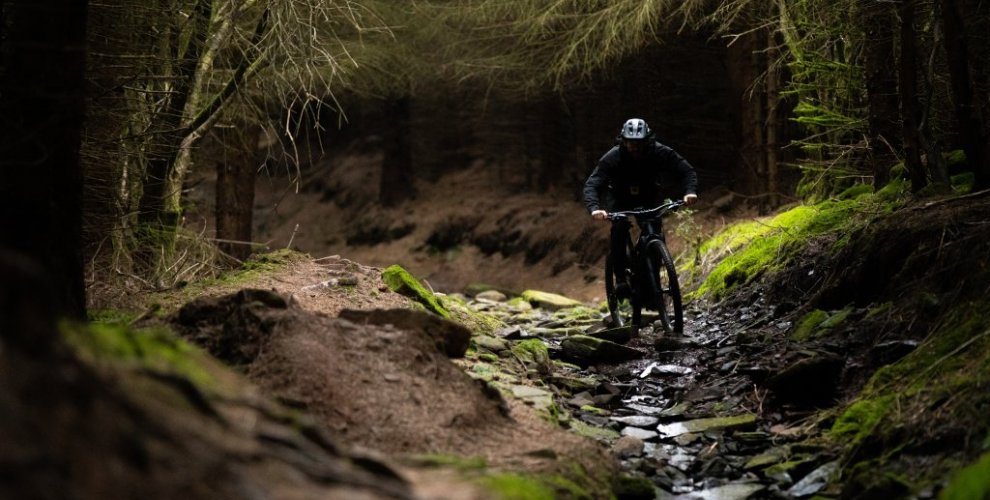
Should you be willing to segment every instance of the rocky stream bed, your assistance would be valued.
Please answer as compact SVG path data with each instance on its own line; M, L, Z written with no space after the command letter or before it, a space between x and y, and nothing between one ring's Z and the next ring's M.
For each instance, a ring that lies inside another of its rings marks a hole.
M635 334L628 328L607 329L601 311L555 297L535 296L507 301L503 293L488 291L464 300L470 309L500 318L508 325L489 336L474 336L475 350L464 359L468 372L523 400L574 432L599 440L611 450L634 486L622 494L627 498L726 499L763 498L802 498L822 493L839 464L827 446L816 444L816 424L808 419L815 404L831 397L821 380L834 376L829 356L808 351L799 362L787 365L773 347L760 342L791 328L791 324L760 300L742 307L721 309L686 308L686 329L681 337L663 332L659 321Z

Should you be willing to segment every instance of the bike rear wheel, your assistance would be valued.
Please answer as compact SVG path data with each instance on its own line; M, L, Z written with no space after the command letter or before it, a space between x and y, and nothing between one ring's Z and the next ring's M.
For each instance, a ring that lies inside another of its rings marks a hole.
M663 240L656 240L649 243L647 247L647 256L649 260L651 269L649 278L654 281L657 295L650 305L658 311L662 325L667 332L682 333L683 329L683 318L682 299L675 267L673 260Z

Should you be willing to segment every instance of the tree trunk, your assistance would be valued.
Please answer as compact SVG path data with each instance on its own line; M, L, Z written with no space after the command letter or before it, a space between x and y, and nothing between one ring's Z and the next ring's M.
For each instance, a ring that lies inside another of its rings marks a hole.
M869 159L873 175L874 188L880 188L888 182L890 168L896 161L896 152L900 150L902 132L899 128L899 117L897 83L897 73L890 71L890 62L894 59L895 17L893 9L886 2L857 2L858 15L864 31L864 72L868 106L868 135Z
M382 167L379 198L382 205L389 207L396 206L401 202L414 197L411 144L410 143L410 133L411 113L410 98L406 96L388 98L385 104L385 124L382 128L384 157Z
M985 123L981 123L975 103L969 68L970 55L965 27L955 0L942 0L941 8L944 42L951 82L955 115L958 124L961 143L969 164L974 171L977 189L990 187L990 168L987 164L985 140L988 136Z
M755 178L762 184L761 188L766 189L768 152L767 128L766 128L768 109L766 86L756 85L752 102L755 120L752 129L754 142L757 148L755 171ZM759 49L752 52L752 63L758 74L765 74L768 70L767 41L772 35L760 32L756 43ZM765 215L769 210L765 198L760 198L760 213ZM767 27L761 31L773 31Z
M176 73L175 84L163 111L154 115L155 131L148 155L148 163L142 186L142 193L139 205L139 222L147 225L157 233L166 247L170 247L180 216L180 208L177 202L181 189L181 180L176 184L175 163L180 154L179 147L185 137L183 130L184 113L195 90L196 73L205 45L212 12L211 0L199 0L191 14L192 34L188 47L184 53L180 51L179 30L173 27L172 37L169 42L172 60L177 62L177 66L171 69Z
M768 195L766 203L771 210L778 205L779 181L779 164L778 153L780 149L779 139L780 133L779 107L780 103L780 71L776 63L779 56L777 34L776 30L767 30L767 54L768 66L766 83L767 109L766 132L766 158L767 180L766 188Z
M219 248L225 253L243 261L253 252L251 246L256 173L258 168L255 152L256 129L245 127L240 129L223 129L219 135L224 146L225 154L225 161L217 162L216 213L216 236ZM244 128L254 132L242 137Z
M32 259L43 268L56 294L56 314L85 319L85 293L81 252L82 177L79 160L80 134L84 113L85 32L87 0L9 0L4 2L0 52L0 117L0 214L0 249ZM24 290L2 290L4 307L12 303L13 295L28 292Z
M902 0L900 6L900 43L899 92L901 103L902 132L904 137L905 165L908 171L912 186L912 191L917 192L927 184L927 176L920 159L921 144L919 127L921 112L918 100L917 77L918 70L917 61L917 49L915 35L915 0Z

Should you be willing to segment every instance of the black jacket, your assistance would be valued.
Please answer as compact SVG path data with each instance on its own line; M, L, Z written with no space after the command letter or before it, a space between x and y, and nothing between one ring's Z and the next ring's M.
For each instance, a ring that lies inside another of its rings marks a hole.
M650 208L659 202L660 184L668 182L673 178L680 181L684 194L696 194L697 186L697 176L692 166L674 150L656 141L644 151L640 160L634 159L620 144L608 151L599 161L596 167L585 183L583 193L584 201L589 213L602 208L604 204L608 210L627 210L639 207ZM607 203L602 198L603 192L611 196Z

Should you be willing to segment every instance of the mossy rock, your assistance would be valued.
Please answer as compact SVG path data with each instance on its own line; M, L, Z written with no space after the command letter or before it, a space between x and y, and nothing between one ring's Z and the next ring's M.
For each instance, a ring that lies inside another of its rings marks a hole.
M657 497L657 489L653 482L646 478L642 477L626 475L623 475L618 478L614 493L618 500L650 500Z
M612 364L640 358L644 355L641 351L609 341L583 335L575 335L565 339L560 343L566 358L580 365L589 365L601 363Z
M386 285L393 291L410 298L420 304L428 311L445 318L450 318L450 313L443 306L436 296L424 287L421 282L414 277L399 265L392 265L382 271L382 278Z
M461 298L453 295L437 295L436 298L440 304L449 314L449 318L458 323L462 324L476 334L480 334L491 335L498 330L507 326L502 320L490 314L483 312L477 311L468 306Z
M535 307L555 311L568 308L583 306L581 302L562 295L546 292L534 290L527 290L521 293L521 297L527 301Z
M547 346L540 339L526 339L513 344L510 349L515 356L529 368L535 369L542 374L549 374L552 370L552 366Z

